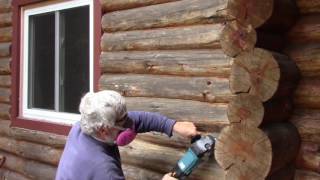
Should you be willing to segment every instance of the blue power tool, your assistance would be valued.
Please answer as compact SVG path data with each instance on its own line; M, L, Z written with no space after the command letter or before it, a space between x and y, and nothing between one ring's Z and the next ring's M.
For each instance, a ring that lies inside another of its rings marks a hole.
M193 169L195 169L199 163L201 159L205 154L209 154L213 152L212 151L215 145L216 138L210 135L203 136L201 137L200 135L193 138L191 146L184 155L177 163L174 169L173 168L172 176L179 179L182 179L190 175Z

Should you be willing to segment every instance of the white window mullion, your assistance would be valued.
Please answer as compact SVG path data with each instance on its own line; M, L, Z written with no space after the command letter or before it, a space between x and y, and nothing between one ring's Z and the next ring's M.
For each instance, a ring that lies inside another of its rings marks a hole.
M60 14L59 11L56 11L55 14L55 93L54 97L55 97L54 103L55 111L59 112L59 107L60 101L59 96L60 96L59 92L60 86L60 65L59 61L60 57L60 22L59 18Z

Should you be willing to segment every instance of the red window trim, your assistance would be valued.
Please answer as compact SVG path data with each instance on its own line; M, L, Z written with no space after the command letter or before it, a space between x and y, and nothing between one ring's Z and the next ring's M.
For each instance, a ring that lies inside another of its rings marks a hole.
M12 22L13 30L12 50L11 74L12 80L11 89L11 127L17 127L41 131L63 135L67 135L71 127L66 125L56 124L50 122L38 121L30 119L26 119L19 116L19 98L20 68L20 38L21 26L20 22L21 16L21 7L39 2L43 2L43 0L12 0L13 14ZM101 50L100 49L100 40L102 32L101 29L101 5L99 1L93 0L94 4L94 90L97 91L98 89L98 82L100 75L99 58Z

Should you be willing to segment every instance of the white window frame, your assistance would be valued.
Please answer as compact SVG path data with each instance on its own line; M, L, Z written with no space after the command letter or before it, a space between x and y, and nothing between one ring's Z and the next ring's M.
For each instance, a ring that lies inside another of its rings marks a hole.
M28 108L28 84L29 80L28 73L29 69L28 65L29 59L28 51L29 17L33 15L56 11L63 10L71 8L85 6L89 6L89 42L89 77L90 75L89 91L93 93L94 85L94 43L94 7L93 0L73 0L32 8L25 7L21 9L22 33L23 40L22 44L22 58L20 66L20 87L21 85L20 92L20 109L19 116L22 116L22 118L55 123L67 125L72 125L81 118L79 113L74 113L56 112L52 110L33 108L32 109Z

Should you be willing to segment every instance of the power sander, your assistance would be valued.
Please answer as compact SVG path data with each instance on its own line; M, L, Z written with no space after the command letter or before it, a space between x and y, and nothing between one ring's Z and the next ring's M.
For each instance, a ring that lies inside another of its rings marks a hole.
M198 135L191 139L191 146L178 162L172 171L171 175L176 178L179 179L183 179L190 175L191 173L197 166L200 162L201 158L205 155L211 155L215 145L216 139L213 135L209 135L203 136Z

